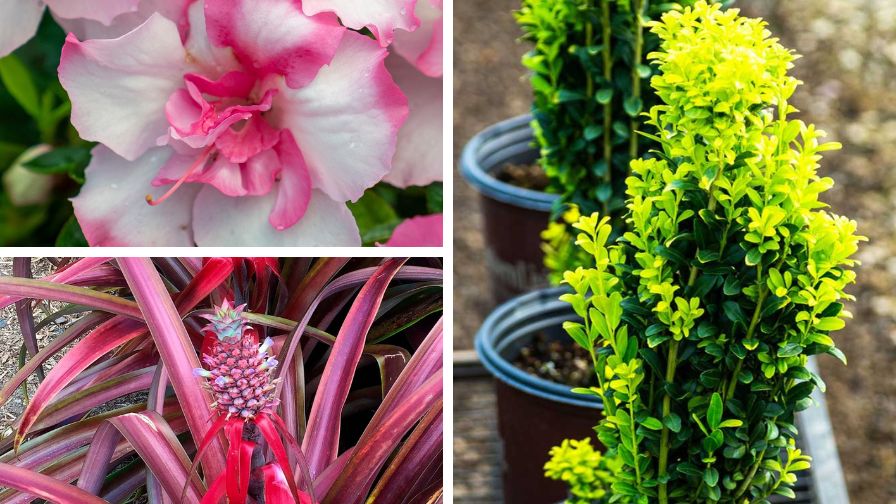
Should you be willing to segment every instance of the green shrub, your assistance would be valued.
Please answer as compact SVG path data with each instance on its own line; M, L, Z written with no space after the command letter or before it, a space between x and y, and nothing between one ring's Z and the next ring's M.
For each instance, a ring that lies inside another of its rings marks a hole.
M590 438L580 440L564 440L560 446L553 447L550 452L551 459L544 466L546 476L552 479L565 482L570 488L571 498L566 500L566 504L591 504L605 497L615 476L621 467L620 461L616 459L609 459L593 448Z
M635 133L642 129L643 117L641 113L659 102L648 83L654 71L647 63L646 55L658 48L659 38L646 29L646 23L672 8L693 4L694 0L671 2L650 2L646 0L523 0L521 9L516 15L525 39L533 43L533 49L523 57L523 65L531 71L533 127L541 155L540 162L550 181L549 191L562 195L556 213L570 205L577 205L585 215L598 210L615 218L624 214L625 184L630 162L657 147L653 141ZM581 265L582 256L575 253L572 236L565 224L558 223L544 232L546 263L557 282L565 269Z
M844 289L855 280L853 255L864 238L856 235L856 222L827 212L819 198L834 182L816 173L822 152L840 147L834 143L818 143L824 133L788 116L796 110L787 102L800 82L787 75L795 56L771 37L763 22L700 1L692 8L666 14L651 29L661 40L661 51L651 55L660 71L651 81L662 103L650 109L648 122L661 149L655 158L634 160L627 184L628 232L613 240L609 218L595 215L579 218L577 244L592 257L593 267L569 271L563 276L574 292L563 296L583 320L564 323L572 338L591 352L600 387L583 391L602 397L606 415L598 427L598 437L608 449L607 456L620 458L625 466L612 486L614 498L632 502L685 502L764 503L772 493L791 497L797 471L809 468L809 459L794 448L794 414L811 405L810 393L825 384L806 367L808 356L827 353L846 361L828 333L844 328L843 301L853 299Z

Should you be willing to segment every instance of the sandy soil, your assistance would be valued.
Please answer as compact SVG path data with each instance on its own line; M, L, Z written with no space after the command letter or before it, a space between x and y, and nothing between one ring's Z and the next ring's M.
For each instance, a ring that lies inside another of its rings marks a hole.
M831 139L844 143L843 151L826 156L822 171L838 183L828 198L834 211L857 219L862 233L871 238L859 254L862 262L854 306L850 306L856 319L835 337L850 361L846 368L833 359L822 359L822 373L828 385L828 402L852 501L859 504L896 504L896 381L891 370L896 361L896 206L896 3L891 0L757 0L739 2L749 14L768 18L773 32L804 57L796 62L795 74L805 82L793 101L806 120L827 131ZM530 94L519 59L527 48L515 41L520 34L509 13L519 5L518 0L457 0L455 7L455 160L464 142L486 125L528 111ZM471 348L473 335L489 309L482 252L481 224L476 193L455 172L455 347Z

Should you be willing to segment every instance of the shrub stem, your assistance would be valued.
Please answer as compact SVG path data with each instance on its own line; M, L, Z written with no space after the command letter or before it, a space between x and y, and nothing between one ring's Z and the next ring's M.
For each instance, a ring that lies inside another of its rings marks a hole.
M658 476L661 478L666 475L670 445L669 447L669 430L664 423L661 435ZM674 340L670 345L667 362L666 377L665 376L666 383L673 383L675 372L677 365L677 357L679 342ZM662 421L670 414L671 408L671 398L667 390L663 398ZM661 482L659 485L659 500L660 504L668 504L667 483Z

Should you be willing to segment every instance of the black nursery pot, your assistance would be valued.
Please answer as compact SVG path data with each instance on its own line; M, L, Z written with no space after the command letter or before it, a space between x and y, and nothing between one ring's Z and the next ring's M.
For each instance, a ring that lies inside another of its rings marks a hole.
M486 261L494 302L500 303L516 295L547 285L540 235L549 222L551 209L558 195L518 187L498 179L493 175L506 164L532 164L539 156L530 124L531 115L523 115L493 125L474 136L464 148L460 162L461 174L480 193L485 235Z
M564 483L546 479L543 468L550 448L569 438L582 439L590 436L597 443L593 430L600 418L602 405L598 399L571 393L570 387L533 376L515 367L512 363L523 347L531 345L536 334L543 333L550 339L568 338L561 324L577 317L568 304L557 299L566 289L554 288L537 291L512 299L498 307L486 320L476 336L475 343L477 352L483 364L497 379L498 430L503 448L503 482L505 502L509 504L548 504L560 501L566 497L568 489Z

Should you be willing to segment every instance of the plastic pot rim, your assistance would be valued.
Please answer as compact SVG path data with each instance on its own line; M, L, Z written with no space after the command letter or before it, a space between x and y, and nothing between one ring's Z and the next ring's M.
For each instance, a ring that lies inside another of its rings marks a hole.
M521 126L529 124L532 120L531 115L526 114L502 121L486 128L475 135L470 140L464 147L459 161L461 174L477 191L486 196L501 202L511 205L538 211L550 212L559 195L518 187L499 180L488 171L482 167L478 155L482 147L488 142L506 133L518 130Z
M574 406L602 410L603 406L599 399L572 392L569 386L560 384L531 375L517 368L497 352L497 345L506 334L501 328L512 322L535 316L540 312L561 310L570 306L557 298L569 289L561 287L534 291L511 299L502 304L487 317L475 336L475 349L486 369L499 380L512 387L525 393L548 400ZM528 314L514 314L515 311L528 306L533 305Z

